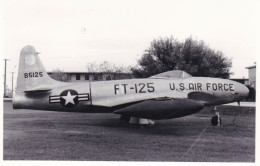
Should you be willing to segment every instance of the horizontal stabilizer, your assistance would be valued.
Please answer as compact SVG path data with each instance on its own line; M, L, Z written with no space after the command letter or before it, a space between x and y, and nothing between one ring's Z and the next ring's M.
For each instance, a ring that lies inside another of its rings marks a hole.
M25 93L29 93L40 92L47 92L52 90L50 89L33 89L24 91Z
M25 92L29 92L42 91L51 91L53 88L48 85L38 85L40 86L33 87L26 90L25 91Z

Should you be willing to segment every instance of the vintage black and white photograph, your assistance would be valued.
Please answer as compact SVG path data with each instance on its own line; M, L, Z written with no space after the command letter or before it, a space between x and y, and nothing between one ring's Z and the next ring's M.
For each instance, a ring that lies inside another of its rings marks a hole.
M211 163L237 163L256 164L256 83L257 45L256 41L257 29L257 11L258 2L243 0L3 0L1 5L3 10L1 19L3 30L2 58L3 132L3 165L14 162L39 161L69 162L73 161L90 162L133 162L137 163L156 162L166 162L172 164L196 162Z

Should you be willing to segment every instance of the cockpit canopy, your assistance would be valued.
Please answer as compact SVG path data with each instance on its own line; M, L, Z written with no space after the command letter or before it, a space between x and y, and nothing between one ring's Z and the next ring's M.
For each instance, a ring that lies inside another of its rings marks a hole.
M192 76L184 71L178 70L174 70L170 71L158 74L151 77L152 78L187 78L192 77Z

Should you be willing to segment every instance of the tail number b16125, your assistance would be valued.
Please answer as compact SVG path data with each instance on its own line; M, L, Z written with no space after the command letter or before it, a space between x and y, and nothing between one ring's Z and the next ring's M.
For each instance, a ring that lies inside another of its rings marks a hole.
M28 78L39 77L43 77L43 73L41 72L30 72L28 73L24 73L24 78Z

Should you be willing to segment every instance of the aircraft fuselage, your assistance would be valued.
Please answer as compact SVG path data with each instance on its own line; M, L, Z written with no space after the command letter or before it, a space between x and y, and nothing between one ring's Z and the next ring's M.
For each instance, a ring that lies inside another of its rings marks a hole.
M84 112L111 112L114 106L118 106L122 105L151 99L164 98L188 98L191 92L200 94L208 94L212 98L191 98L196 100L201 101L206 105L215 105L228 103L238 101L242 97L246 95L243 91L243 86L236 82L228 80L215 78L195 77L190 78L166 79L158 79L154 78L150 79L132 79L124 80L102 81L78 83L67 83L59 82L59 84L50 91L24 92L17 92L14 99L14 108L16 108L50 110ZM70 102L65 100L69 100L72 98Z

